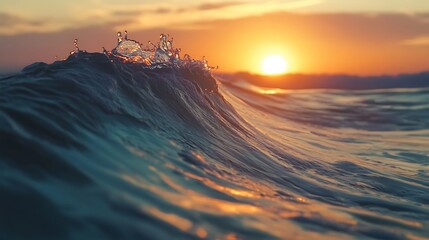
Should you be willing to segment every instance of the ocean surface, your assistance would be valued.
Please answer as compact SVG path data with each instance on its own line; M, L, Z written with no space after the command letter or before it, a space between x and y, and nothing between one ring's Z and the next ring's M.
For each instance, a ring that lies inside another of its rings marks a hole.
M34 63L16 74L2 77L0 81L0 240L38 239L228 239L429 239L429 88L407 88L352 91L340 90L288 90L257 87L243 79L235 81L226 75L213 75L210 71L194 66L146 68L139 64L110 61L104 54L79 52L52 64Z

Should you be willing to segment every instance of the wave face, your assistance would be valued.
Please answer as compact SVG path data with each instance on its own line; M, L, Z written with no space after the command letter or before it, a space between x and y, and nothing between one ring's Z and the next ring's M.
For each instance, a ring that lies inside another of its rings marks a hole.
M429 237L429 89L407 89L364 91L289 91L258 88L249 84L232 84L228 81L217 82L208 71L193 66L181 67L144 68L137 64L112 62L102 54L80 52L63 61L51 64L37 63L26 67L21 73L0 79L0 239L312 239L417 239Z

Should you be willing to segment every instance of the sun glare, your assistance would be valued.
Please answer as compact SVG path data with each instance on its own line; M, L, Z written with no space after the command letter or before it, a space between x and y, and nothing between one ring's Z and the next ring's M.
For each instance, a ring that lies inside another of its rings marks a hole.
M276 55L272 55L267 57L262 61L262 70L264 74L271 75L275 75L285 73L287 70L287 64L283 57Z

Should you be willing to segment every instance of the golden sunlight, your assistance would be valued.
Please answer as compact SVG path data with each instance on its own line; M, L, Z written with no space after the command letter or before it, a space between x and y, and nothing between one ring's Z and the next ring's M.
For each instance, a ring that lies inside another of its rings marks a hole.
M262 70L264 74L271 75L283 74L284 73L287 71L287 64L283 57L278 55L271 55L267 57L262 61Z

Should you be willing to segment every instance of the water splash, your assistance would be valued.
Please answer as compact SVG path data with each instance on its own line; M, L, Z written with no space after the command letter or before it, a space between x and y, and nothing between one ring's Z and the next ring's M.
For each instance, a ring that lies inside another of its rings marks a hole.
M118 40L118 44L122 42L123 40L122 33L120 32L117 33Z
M205 70L218 69L218 66L210 66L205 58L205 56L200 60L193 59L189 54L184 54L183 59L181 56L181 48L175 48L173 45L173 38L170 38L169 34L160 34L158 43L155 44L149 40L147 46L145 47L139 42L135 40L129 39L127 30L125 31L123 36L121 31L117 31L117 46L110 51L108 51L102 46L102 53L108 57L112 61L118 60L127 63L131 63L140 64L144 67L152 68L169 67L198 67ZM79 49L78 43L78 39L74 39L73 43L75 48L70 54L71 55L79 54L81 52L86 52Z
M177 62L176 60L180 59L180 57L177 53L178 51L172 48L172 40L168 40L168 35L164 34L161 34L159 43L156 45L149 41L148 43L151 47L144 49L142 48L142 44L135 40L128 39L128 33L126 30L124 38L121 33L122 32L118 32L118 44L111 52L114 57L118 57L122 59L126 62L130 62L139 63L149 66L168 63ZM177 57L179 59L173 59Z
M76 54L80 52L80 50L78 46L78 39L74 39L73 45L74 43L75 50L70 52L70 55Z
M160 34L159 42L155 44L149 40L147 46L145 47L139 42L135 40L129 39L127 30L124 32L124 36L120 30L117 34L117 46L109 52L103 47L103 53L110 58L118 59L124 62L129 62L143 65L143 66L151 68L156 67L171 66L175 67L192 66L198 66L205 70L218 69L218 67L213 67L208 65L208 61L204 58L201 60L192 59L189 54L185 54L183 58L181 58L181 48L177 48L173 47L173 38L170 38L169 34ZM77 47L77 41L75 42L76 50L70 53L74 54L80 51Z

